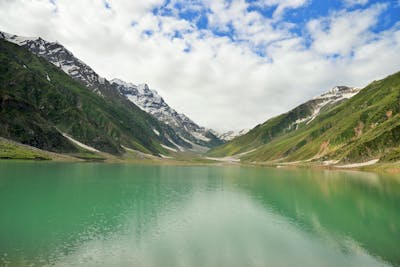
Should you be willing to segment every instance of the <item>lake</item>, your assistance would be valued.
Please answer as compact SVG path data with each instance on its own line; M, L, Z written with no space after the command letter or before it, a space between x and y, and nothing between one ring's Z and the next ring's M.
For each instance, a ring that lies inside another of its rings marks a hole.
M84 163L24 162L0 161L0 266L105 266L163 266L202 266L400 266L400 180L372 173L345 171L311 170L290 170L233 166L172 166Z

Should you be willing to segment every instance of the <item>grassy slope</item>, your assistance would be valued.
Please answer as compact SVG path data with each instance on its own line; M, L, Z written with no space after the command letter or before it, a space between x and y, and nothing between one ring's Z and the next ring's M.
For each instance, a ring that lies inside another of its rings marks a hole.
M278 137L289 133L305 126L306 125L306 121L297 124L296 121L309 117L312 115L315 108L322 100L317 99L313 99L296 107L288 112L275 117L268 120L264 123L257 126L245 135L240 136L225 144L212 149L207 154L211 156L231 156L240 153L246 152L269 142ZM323 111L332 108L332 105L325 105L321 111ZM333 105L337 105L340 103L336 103Z
M133 105L127 106L110 98L102 97L92 92L43 59L34 55L25 49L0 39L0 135L28 145L55 152L78 152L76 147L61 136L59 130L67 133L82 142L103 151L119 155L122 151L120 144L145 152L156 154L160 152L165 154L169 153L159 145L160 140L150 128L163 130L157 120ZM46 79L48 74L50 81Z
M280 159L288 161L315 159L334 159L353 162L366 160L378 157L392 161L399 160L400 132L400 72L379 81L373 82L351 99L322 113L311 123L296 130L270 139L264 144L258 136L265 134L266 126L272 129L284 114L268 121L261 126L257 127L247 134L232 141L224 146L218 148L211 152L220 156L238 152L246 151L253 148L257 148L257 150L244 156L242 160L253 161L266 161Z
M44 160L50 160L51 158L49 155L36 149L36 150L31 147L26 146L1 138L0 138L0 159L21 159Z

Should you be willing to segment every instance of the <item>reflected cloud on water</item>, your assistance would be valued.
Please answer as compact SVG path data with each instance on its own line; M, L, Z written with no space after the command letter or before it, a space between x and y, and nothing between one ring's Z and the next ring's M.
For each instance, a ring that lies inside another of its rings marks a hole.
M285 218L275 214L240 192L225 192L210 194L198 193L181 209L166 215L160 219L157 227L139 238L135 237L133 232L124 235L116 234L105 239L96 239L80 244L71 254L59 258L53 266L183 266L317 266L386 266L383 262L371 256L355 242L349 239L337 239L320 227L320 235L313 235L292 223Z

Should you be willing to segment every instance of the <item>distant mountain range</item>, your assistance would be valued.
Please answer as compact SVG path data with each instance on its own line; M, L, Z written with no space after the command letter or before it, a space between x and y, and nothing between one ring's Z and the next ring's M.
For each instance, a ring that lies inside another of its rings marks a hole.
M389 161L400 161L400 71L382 80L375 81L363 89L352 88L343 86L338 86L319 96L312 99L288 112L272 118L250 130L247 134L240 136L225 144L210 150L207 155L221 157L237 155L244 161L257 162L280 162L317 161L326 164L334 164L342 162Z
M118 79L114 79L110 81L98 75L93 69L83 62L75 57L72 53L59 43L55 42L49 42L39 37L23 37L2 32L0 32L0 37L6 40L28 49L31 52L44 58L62 70L75 80L80 82L101 96L107 95L113 97L121 97L116 95L118 94L128 99L140 108L171 127L174 132L175 138L169 137L171 143L175 143L172 149L183 150L188 149L200 151L204 151L213 146L222 144L223 140L219 138L215 131L199 126L191 120L185 115L177 112L169 106L157 92L149 89L146 84L138 85L131 84Z

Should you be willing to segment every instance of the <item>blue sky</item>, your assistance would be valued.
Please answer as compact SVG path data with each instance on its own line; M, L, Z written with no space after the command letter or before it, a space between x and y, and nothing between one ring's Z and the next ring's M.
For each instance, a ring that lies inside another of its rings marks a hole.
M143 1L121 0L32 0L0 1L0 30L24 36L40 36L45 39L62 43L78 57L107 79L118 78L137 84L146 83L158 92L176 111L184 113L200 125L223 131L233 129L251 128L271 117L287 111L299 104L337 85L363 87L373 80L382 78L400 69L400 0L188 0L149 0Z
M354 4L349 4L345 1L337 0L319 0L317 1L308 1L301 7L294 9L289 9L285 11L280 21L296 24L292 31L297 34L301 34L301 29L310 19L314 19L326 16L330 13L340 10L347 10L366 9L377 3L381 3L385 1L367 1L361 4L353 0ZM208 25L207 15L212 11L200 1L193 1L177 2L173 3L168 0L161 5L154 8L152 11L155 15L172 16L192 22L196 25L198 29L206 29L215 30ZM397 1L387 1L388 7L381 15L378 25L373 29L378 32L389 28L399 21L400 13L400 3ZM276 11L278 4L266 6L260 6L257 0L248 0L245 2L249 3L248 11L256 11L268 18L272 18L274 11ZM233 37L234 32L226 32L227 37ZM193 2L194 8L188 7L188 2ZM225 1L228 3L233 1Z
M279 6L279 2L268 4L262 4L257 0L245 0L248 5L247 11L252 12L256 12L265 18L274 20L273 27L278 28L286 24L291 24L289 31L294 35L301 36L307 39L307 34L303 31L310 20L326 17L333 13L344 11L367 10L375 5L384 3L386 7L379 15L377 23L371 27L371 31L377 33L389 29L399 22L400 16L400 1L382 1L372 0L368 1L358 0L351 0L347 1L339 0L333 0L303 1L304 4L294 9L288 8L283 11L279 18L274 17L274 12L276 12ZM243 40L237 34L234 27L228 24L228 28L223 30L210 24L208 18L213 12L202 0L180 1L175 1L167 0L162 4L157 6L152 9L153 14L157 16L173 17L178 19L187 21L195 25L196 30L207 30L218 36L226 36L234 42L244 42L249 40ZM257 51L263 47L253 47L254 52L261 56L266 55ZM183 38L183 34L177 33L175 38ZM234 1L225 1L227 6L231 5Z

